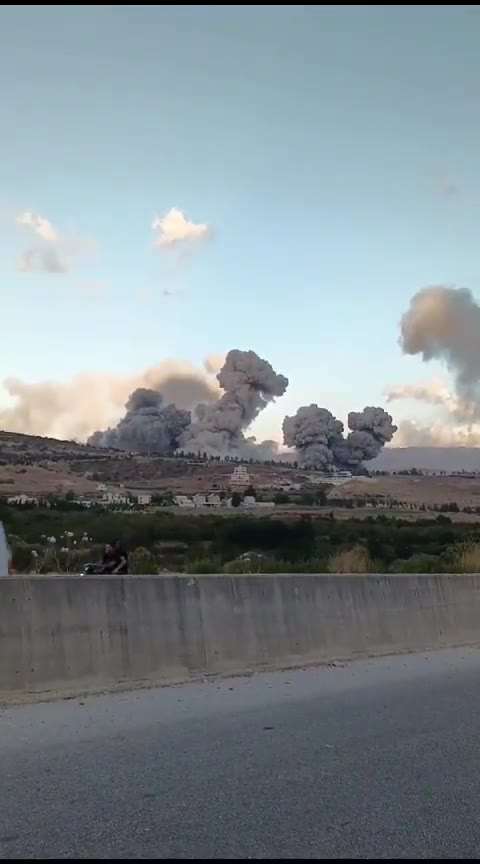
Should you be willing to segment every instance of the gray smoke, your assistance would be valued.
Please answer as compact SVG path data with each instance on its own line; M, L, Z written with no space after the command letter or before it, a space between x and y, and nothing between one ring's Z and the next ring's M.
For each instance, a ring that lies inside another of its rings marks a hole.
M360 412L350 412L348 416L348 426L351 431L339 447L334 448L335 461L339 466L343 465L350 468L355 468L363 462L371 460L379 454L386 443L392 440L397 428L393 423L392 417L382 407L367 406Z
M285 416L283 423L284 444L297 450L300 456L301 464L305 467L312 468L327 469L334 466L333 446L338 446L343 439L343 423L335 418L327 409L318 407L316 404L300 407L294 416Z
M103 374L96 372L80 374L67 381L43 381L31 383L14 378L9 378L0 383L11 398L11 404L0 410L0 428L9 431L56 438L86 441L99 429L105 429L117 422L122 413L129 395L138 388L146 388L162 393L165 403L172 403L179 408L191 410L199 403L213 401L218 398L219 392L218 382L212 374L190 364L173 360L165 360L155 366L130 375ZM210 367L213 361L209 357L203 365Z
M171 455L177 447L181 434L191 421L190 411L179 409L173 404L164 405L162 394L154 390L139 387L131 395L126 404L126 413L115 428L110 428L103 432L96 432L90 438L88 443L97 446L142 453L154 453L160 455Z
M410 303L410 307L401 319L401 344L403 352L410 355L420 354L425 362L435 359L441 360L454 375L456 391L461 398L473 402L480 410L480 306L476 303L469 289L458 289L441 286L426 287L416 293Z
M268 403L284 394L288 385L288 379L284 376L276 373L270 364L252 351L243 351L234 349L228 352L223 366L217 376L218 383L225 392L214 404L199 404L195 413L195 419L181 436L180 449L186 451L200 451L216 455L235 453L243 455L253 455L256 445L253 439L246 439L244 433Z
M284 444L296 450L301 464L308 468L317 468L321 470L342 469L355 470L362 462L371 460L378 455L385 443L391 440L397 428L393 423L390 415L380 407L367 407L361 412L351 412L348 416L349 433L345 439L343 433L343 423L335 418L329 410L313 405L300 407L294 416L286 416L283 423Z

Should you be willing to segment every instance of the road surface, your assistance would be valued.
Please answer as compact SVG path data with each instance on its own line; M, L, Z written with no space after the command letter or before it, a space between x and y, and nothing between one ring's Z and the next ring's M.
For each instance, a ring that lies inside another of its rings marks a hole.
M479 857L480 849L480 650L465 649L351 663L345 666L256 675L251 677L0 709L0 858L306 858L430 858Z

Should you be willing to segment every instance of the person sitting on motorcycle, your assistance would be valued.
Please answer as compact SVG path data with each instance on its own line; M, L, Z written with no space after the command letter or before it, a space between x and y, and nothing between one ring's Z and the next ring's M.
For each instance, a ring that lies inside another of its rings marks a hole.
M116 575L124 575L128 574L128 558L127 554L122 548L119 540L115 540L106 544L101 567L101 572Z

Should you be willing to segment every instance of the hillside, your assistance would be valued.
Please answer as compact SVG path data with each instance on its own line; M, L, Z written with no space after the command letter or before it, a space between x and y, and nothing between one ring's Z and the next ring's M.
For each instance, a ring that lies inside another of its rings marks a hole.
M427 471L475 471L480 472L480 448L470 447L407 447L403 448L387 447L377 457L368 464L369 469L395 472L414 468Z
M189 494L229 488L233 466L231 462L204 461L136 455L70 442L0 431L0 496L63 494L71 490L77 494L95 497L102 494L99 485L104 484L112 491L123 487L129 491L171 492ZM460 505L477 506L480 502L480 478L444 477L419 477L390 476L353 480L335 488L330 495L330 500L360 497L385 498L416 504L434 505L454 501ZM435 470L480 469L480 448L408 448L395 450L391 448L368 465L383 470L403 470L413 467ZM265 465L249 464L247 468L253 485L258 489L273 489L298 484L303 486L319 476L285 464Z
M332 490L329 495L329 501L334 504L335 500L372 498L377 501L394 502L401 502L408 505L429 507L454 502L462 507L466 506L474 508L480 505L480 477L424 476L416 477L395 475L353 479L347 483Z
M105 484L110 488L124 487L132 490L148 490L152 492L166 490L181 493L192 493L227 488L232 471L232 463L211 461L202 462L180 458L166 458L137 455L47 438L0 432L0 496L19 494L37 495L52 493L61 494L71 490L78 494L98 495L98 484ZM305 483L306 475L290 466L249 465L248 469L253 484L258 488L269 488L294 483Z

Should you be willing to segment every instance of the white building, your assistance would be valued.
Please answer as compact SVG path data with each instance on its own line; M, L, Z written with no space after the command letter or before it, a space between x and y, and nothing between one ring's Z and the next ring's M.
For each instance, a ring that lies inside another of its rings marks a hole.
M113 504L117 505L126 504L129 502L129 496L125 494L121 493L111 492L107 492L102 496L102 501L107 504Z
M283 480L277 480L279 481L274 481L267 484L262 484L262 488L266 488L286 492L299 491L301 488L301 484L296 482L292 482Z
M196 507L203 507L205 506L207 502L206 495L204 494L195 494L193 497L193 505Z
M231 488L236 489L242 489L248 487L251 483L250 476L245 465L237 465L234 469L232 474L230 478L230 484Z
M7 498L7 503L12 504L20 505L31 504L38 506L38 499L34 497L28 496L24 494L19 494L21 495L14 496Z
M138 504L142 506L148 506L150 505L152 500L152 496L150 493L146 493L142 492L143 493L137 493L136 497L137 499Z
M338 474L334 473L328 474L316 474L308 475L309 482L313 485L322 485L327 484L333 486L340 486L349 482L352 478L351 472L342 472ZM354 479L360 479L359 477Z
M206 503L208 507L218 507L222 506L222 501L219 494L215 493L214 493L207 495Z
M243 506L248 507L255 507L257 503L255 497L253 496L244 496L243 502Z
M188 496L184 495L175 495L173 498L173 503L177 506L184 508L190 508L194 506L193 502Z

